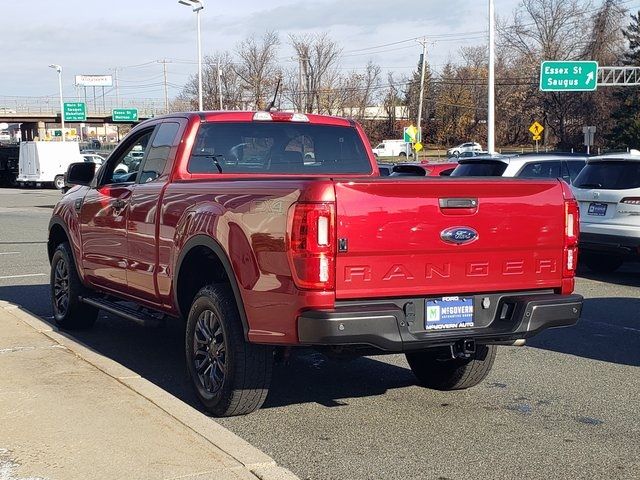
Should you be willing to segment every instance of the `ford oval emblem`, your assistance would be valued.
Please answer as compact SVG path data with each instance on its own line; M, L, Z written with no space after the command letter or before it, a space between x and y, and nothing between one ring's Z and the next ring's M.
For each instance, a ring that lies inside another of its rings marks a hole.
M478 239L478 235L477 231L472 228L468 227L454 227L443 230L440 235L441 238L444 242L449 243L461 245L468 244Z

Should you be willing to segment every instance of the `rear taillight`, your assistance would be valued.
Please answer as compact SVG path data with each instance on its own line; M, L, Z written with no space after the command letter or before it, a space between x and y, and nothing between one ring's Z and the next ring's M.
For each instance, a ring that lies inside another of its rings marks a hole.
M288 223L290 231L287 246L287 252L295 284L299 289L326 290L333 289L335 284L335 205L331 203L309 203L299 202L293 204L289 211Z
M574 277L578 258L579 220L579 209L578 204L575 199L565 200L565 227L564 250L563 273L563 277Z
M622 204L632 205L636 205L640 206L640 197L625 197L619 202Z

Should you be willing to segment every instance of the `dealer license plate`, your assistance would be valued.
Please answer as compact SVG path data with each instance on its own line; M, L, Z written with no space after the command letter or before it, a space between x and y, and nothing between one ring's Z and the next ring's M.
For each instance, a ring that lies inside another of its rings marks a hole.
M474 312L473 297L467 297L452 296L433 299L427 299L425 302L425 330L437 330L467 328L474 327Z
M593 202L589 204L588 211L588 215L599 216L604 216L606 215L607 205L606 203L599 203Z

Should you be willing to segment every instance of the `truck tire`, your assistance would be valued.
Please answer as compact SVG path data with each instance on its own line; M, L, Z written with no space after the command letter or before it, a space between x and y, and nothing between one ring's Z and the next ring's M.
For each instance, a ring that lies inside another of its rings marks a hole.
M443 351L435 349L417 352L407 353L406 357L412 371L422 385L431 388L439 390L457 390L469 388L478 385L489 373L494 363L497 349L496 345L477 345L475 353L466 359L444 359Z
M57 175L54 179L54 187L59 190L61 190L63 189L65 185L64 176L62 175Z
M399 155L401 157L406 157L406 152L400 152Z
M583 254L582 260L590 270L596 273L614 273L622 264L624 260L620 257L603 254Z
M55 321L60 328L67 329L84 329L92 327L98 317L99 309L81 302L80 297L86 292L78 275L69 243L64 241L56 249L52 257L50 279L52 307Z
M251 344L245 341L242 325L234 296L228 285L209 285L202 288L194 298L187 320L186 337L186 358L189 374L197 396L208 411L218 417L224 417L248 414L260 408L266 399L271 379L273 363L273 346Z

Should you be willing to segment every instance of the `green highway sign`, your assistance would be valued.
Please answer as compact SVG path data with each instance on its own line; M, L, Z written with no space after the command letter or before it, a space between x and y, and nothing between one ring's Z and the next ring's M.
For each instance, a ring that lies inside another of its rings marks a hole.
M81 102L71 102L69 103L64 103L64 120L68 122L82 122L86 121L86 107L85 103Z
M121 109L112 109L112 122L138 122L138 110L135 108L125 109L119 108Z
M62 131L60 130L54 130L54 136L57 137L61 137L62 135Z
M598 63L595 61L545 61L541 63L540 76L540 91L592 91L597 89L597 79Z

